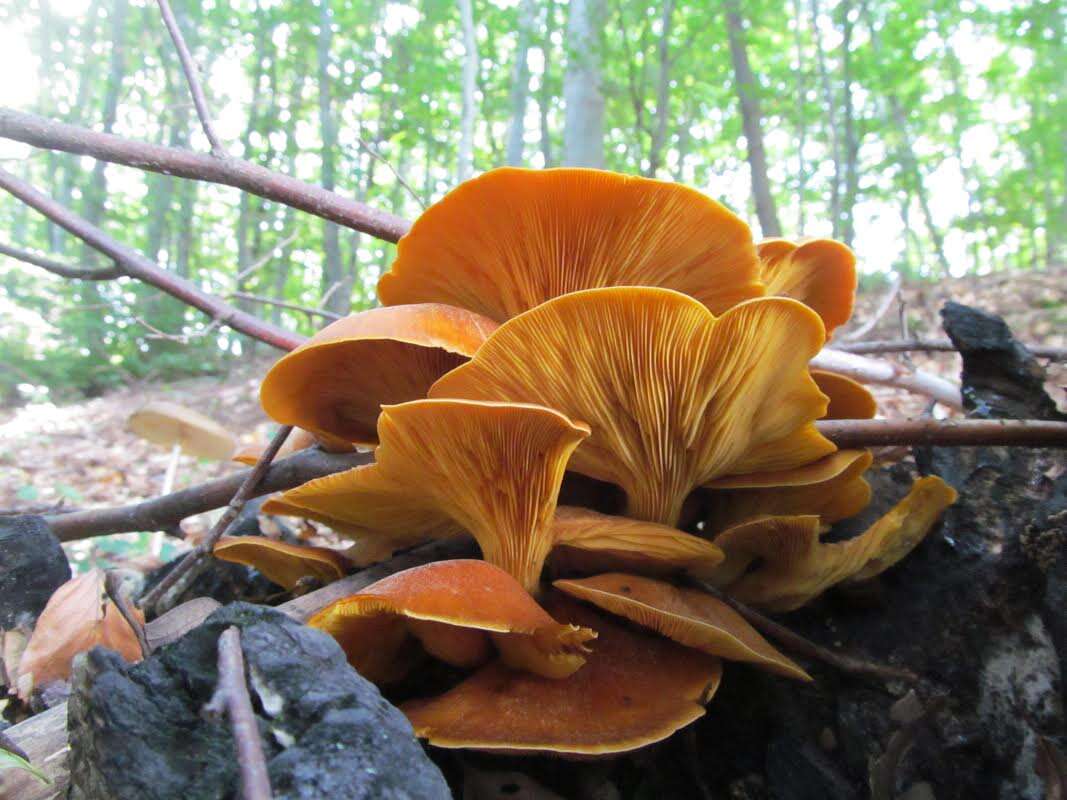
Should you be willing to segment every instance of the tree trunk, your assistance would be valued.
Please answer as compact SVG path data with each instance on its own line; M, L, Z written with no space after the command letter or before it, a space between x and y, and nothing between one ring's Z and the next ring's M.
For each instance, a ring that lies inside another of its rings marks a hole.
M830 217L832 224L832 238L840 238L840 188L842 176L842 161L835 109L836 104L827 66L818 24L820 13L818 0L810 0L811 17L817 69L826 115L827 127L834 170L830 190Z
M664 0L661 17L661 29L657 46L658 66L656 102L656 123L653 129L650 143L647 176L655 177L662 164L662 155L667 136L667 129L670 116L670 75L671 65L669 39L672 27L675 0Z
M319 98L319 110L322 144L321 185L330 192L335 189L335 161L337 142L336 129L331 94L331 80L329 72L332 35L332 14L328 0L320 0L319 28L317 43ZM324 265L320 290L323 295L331 293L326 306L328 310L341 314L347 313L350 307L351 279L345 275L340 252L338 225L328 221L323 223ZM337 284L342 284L332 291Z
M797 130L797 187L796 191L797 213L797 226L796 235L801 238L804 234L806 205L807 169L804 150L806 145L806 79L804 65L802 27L803 17L800 0L794 0L793 10L794 14L795 55L796 59L795 75L796 79L796 118L795 122Z
M842 239L847 246L852 247L854 239L854 209L858 192L858 158L859 144L855 126L852 87L851 45L853 26L850 16L851 0L842 0L840 7L841 24L843 32L842 55L842 68L845 152L844 193L841 211L842 218L841 225Z
M506 163L517 167L523 163L523 156L526 110L530 76L528 64L528 55L531 32L535 24L536 6L534 0L522 0L519 10L516 52L513 68L510 98L511 116L506 148Z
M458 181L462 182L470 178L473 172L474 127L476 110L475 97L478 57L471 0L458 0L464 41L464 58L462 72L462 105L461 134L458 154L457 175Z
M567 33L567 62L563 91L565 107L564 146L563 161L564 165L600 168L604 167L604 100L601 90L601 66L603 33L606 17L604 0L570 0Z
M540 138L540 146L544 168L549 168L555 165L551 137L551 131L549 121L549 112L553 96L549 80L551 61L550 54L552 50L552 37L556 29L556 3L552 0L546 0L545 5L545 32L542 47L542 70L538 95Z
M738 0L726 0L727 29L737 93L741 108L743 127L757 213L762 233L764 237L781 236L781 230L770 185L762 133L762 120L758 94L758 85L749 63L743 22Z

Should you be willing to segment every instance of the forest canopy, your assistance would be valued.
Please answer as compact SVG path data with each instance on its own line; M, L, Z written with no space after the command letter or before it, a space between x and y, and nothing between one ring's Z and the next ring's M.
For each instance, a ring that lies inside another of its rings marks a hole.
M1058 2L910 0L708 0L704 2L473 0L194 3L181 0L173 9L198 66L225 152L411 219L463 179L496 166L594 166L682 182L727 203L764 235L831 236L855 248L866 281L1044 268L1061 261L1066 222L1064 11ZM1 165L166 269L286 328L310 334L335 315L374 305L374 284L394 258L395 246L234 188L184 180L0 139ZM143 0L35 0L0 6L0 105L140 141L209 153L176 54L154 3ZM163 377L223 370L255 343L134 279L71 282L9 257L0 270L0 363L0 400L17 401L80 392L94 394L131 377ZM83 268L109 267L98 254L6 193L0 197L0 245Z

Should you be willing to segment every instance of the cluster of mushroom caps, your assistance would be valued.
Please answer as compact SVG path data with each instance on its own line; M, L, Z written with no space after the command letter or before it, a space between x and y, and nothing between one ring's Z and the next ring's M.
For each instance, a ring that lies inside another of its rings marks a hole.
M593 755L627 751L662 739L698 718L719 686L723 659L744 662L800 681L811 678L725 604L697 587L703 581L750 605L774 611L794 610L837 583L870 578L898 561L921 540L956 494L936 477L919 479L906 497L862 535L836 544L819 541L832 523L860 512L870 500L868 451L839 450L815 429L816 419L873 417L875 402L864 388L845 378L809 371L808 362L851 313L856 281L853 255L836 241L755 243L745 223L717 202L682 186L598 171L498 169L466 183L426 211L399 244L397 259L377 287L383 306L339 320L275 364L264 380L260 399L271 417L321 438L375 447L375 462L310 482L269 501L263 510L321 521L355 541L355 560L366 564L430 538L473 536L484 558L443 561L398 573L322 610L309 623L334 635L360 673L386 687L428 658L470 672L447 692L402 704L418 735L441 747Z

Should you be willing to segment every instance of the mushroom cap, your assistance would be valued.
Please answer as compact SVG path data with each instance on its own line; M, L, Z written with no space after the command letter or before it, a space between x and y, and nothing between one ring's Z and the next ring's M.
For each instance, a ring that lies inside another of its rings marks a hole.
M536 590L543 562L553 544L551 522L566 464L575 447L589 434L589 428L554 410L537 405L430 398L383 408L377 427L381 442L375 453L377 462L316 480L283 494L280 502L343 521L347 533L390 538L453 535L457 527L474 535L486 559L512 574L530 591Z
M420 399L434 380L472 355L497 323L465 309L434 303L371 309L337 320L273 365L262 383L260 397L265 412L280 423L302 427L316 434L331 434L347 441L370 445L377 443L376 424L381 405Z
M655 631L681 644L725 659L753 663L775 673L799 680L810 681L810 675L775 648L727 604L700 590L679 588L659 580L617 573L609 573L579 580L557 580L552 584L556 589Z
M768 295L791 297L805 303L819 314L825 325L827 339L831 336L835 328L848 321L852 313L857 283L854 253L846 246L830 239L813 239L797 244L784 239L775 238L762 241L756 247L761 264L761 277Z
M273 582L291 591L304 577L314 578L325 584L339 579L349 572L350 561L340 552L331 548L289 544L260 536L222 536L211 553L220 560L247 565L256 569Z
M830 400L824 419L871 419L877 414L877 404L872 394L861 384L845 376L830 372L812 369L811 374L819 388Z
M730 528L713 539L725 551L726 559L716 570L715 583L727 586L729 593L740 601L775 611L788 611L800 607L832 586L842 582L864 580L875 576L901 560L918 545L957 496L956 492L938 477L928 476L915 481L907 496L860 535L844 541L826 544L819 541L819 518L815 516L769 517ZM756 569L748 568L758 560Z
M748 226L725 207L697 191L681 185L598 170L569 168L542 170L500 168L463 183L422 214L399 243L395 262L377 285L383 305L437 301L467 308L501 322L559 295L595 287L626 285L664 286L689 294L718 313L741 301L763 294L758 278L759 265Z
M627 516L675 526L689 491L724 474L799 466L836 449L815 430L813 422L824 414L827 401L810 377L806 363L821 347L825 336L819 316L800 302L785 298L761 298L736 305L717 318L695 299L671 290L648 287L617 287L581 291L555 298L508 321L486 340L473 359L439 379L430 389L431 398L453 397L543 404L591 424L592 434L577 450L568 469L620 485L628 497Z
M430 563L394 574L349 597L337 601L313 616L307 624L326 632L339 641L354 666L369 679L384 682L399 676L398 671L405 638L395 632L397 625L418 638L433 655L457 666L472 666L485 660L491 652L490 633L507 657L516 650L528 659L515 666L553 675L571 673L584 663L585 643L597 635L588 629L556 622L508 573L484 561L460 559ZM511 646L523 639L527 647Z
M528 753L606 755L633 750L660 741L702 716L721 679L721 660L655 636L631 630L557 593L548 593L543 604L554 618L599 631L585 665L567 679L555 680L511 669L498 660L489 664L446 693L430 699L409 701L401 706L418 735L437 747Z
M603 514L584 508L560 505L556 510L552 524L555 543L554 560L562 548L566 548L565 560L574 565L576 554L568 551L579 551L584 557L577 560L586 571L622 568L658 573L681 570L702 571L717 565L724 559L724 554L708 540L656 523Z
M165 401L153 401L143 406L129 417L127 424L128 429L140 437L155 443L170 446L178 444L183 452L194 456L218 460L228 460L235 450L236 443L234 437L218 423L198 412L178 404Z
M349 452L355 449L351 443L342 439L324 434L317 435L300 428L294 428L275 456L275 461L316 445L325 451L338 453ZM230 459L249 466L254 466L262 455L267 445L261 443L241 447Z
M707 484L705 496L708 503L706 521L709 531L718 532L744 521L765 516L819 515L822 524L832 523L853 516L863 510L870 503L871 489L863 475L873 462L870 452L865 450L841 450L806 465L792 469L724 477Z

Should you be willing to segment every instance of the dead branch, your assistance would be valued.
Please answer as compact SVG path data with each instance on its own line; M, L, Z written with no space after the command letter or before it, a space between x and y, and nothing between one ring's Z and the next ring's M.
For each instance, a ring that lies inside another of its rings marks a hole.
M813 660L819 661L847 674L875 677L885 681L896 680L911 683L919 682L919 676L909 670L869 661L821 646L815 643L724 593L706 582L694 579L694 584L731 607L754 627L779 643L788 650Z
M155 586L140 599L142 607L160 613L167 611L175 604L177 598L202 571L219 538L226 533L248 500L254 495L276 454L292 431L292 426L283 426L278 429L252 469L234 495L206 538L183 557L182 561Z
M844 336L845 341L853 342L861 339L869 333L880 321L888 311L901 288L902 282L902 277L898 273L894 278L889 288L878 305L873 315L861 325L853 331L847 332ZM837 349L848 349L843 346Z
M0 136L41 148L85 155L108 162L178 177L232 186L389 242L395 242L410 229L410 222L398 216L381 211L322 188L233 157L221 157L131 140L111 134L100 133L7 108L0 108Z
M1036 420L925 420L824 420L816 423L818 430L840 448L870 447L887 445L961 447L986 446L1041 447L1067 448L1067 422Z
M962 400L959 387L951 382L937 376L918 370L912 370L902 365L885 360L873 359L831 348L823 348L810 363L812 367L844 375L862 383L892 386L928 396L950 407L958 409L962 408Z
M280 328L237 309L219 298L204 292L191 283L159 267L137 252L113 239L100 229L7 171L0 169L0 186L22 201L111 259L124 274L154 286L183 302L196 308L236 330L280 349L292 350L304 341L304 337Z
M835 344L834 349L855 354L880 354L916 351L943 352L958 352L956 348L949 339L914 339L875 340L863 342ZM1067 361L1067 348L1034 344L1021 343L1033 356L1060 361Z
M214 128L201 83L197 74L197 68L189 51L168 0L157 0L163 19L177 51L182 69L187 81L196 111L213 154L218 157L223 157L227 154Z
M102 281L116 279L125 273L117 266L102 268L98 267L88 268L72 267L29 251L22 250L0 243L0 253L7 256L44 269L63 278L78 280Z
M226 505L248 477L252 470L242 470L230 475L183 489L177 492L130 505L112 508L93 509L53 515L45 518L54 534L62 541L73 541L111 533L168 530L187 517L206 512ZM255 490L253 495L261 495L294 487L310 480L369 463L373 459L370 453L332 454L313 448L296 453L273 464Z
M148 658L151 654L152 648L147 639L144 624L135 612L128 598L121 585L121 578L112 570L106 570L105 575L105 591L135 635L141 650L142 658Z
M229 718L237 753L237 759L241 780L241 797L245 800L271 800L272 793L257 720L252 707L245 675L245 666L239 630L236 626L231 626L222 633L218 641L218 683L212 698L202 711L207 715L220 717L225 713Z
M342 315L323 309L291 303L275 299L247 293L243 292L233 292L228 297L246 300L252 302L278 307L310 315L319 316L331 320L342 319Z

